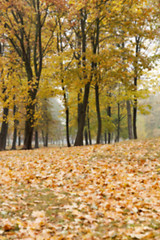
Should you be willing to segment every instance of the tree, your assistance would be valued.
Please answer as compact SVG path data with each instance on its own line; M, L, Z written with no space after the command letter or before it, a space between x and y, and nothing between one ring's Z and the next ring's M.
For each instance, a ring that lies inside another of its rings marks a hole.
M0 75L1 79L1 83L2 87L1 85L2 92L3 106L2 123L0 135L0 150L5 150L6 146L6 142L8 129L8 118L7 120L8 116L9 110L7 102L8 96L7 92L6 94L7 88L5 82L5 77L4 70L5 72L4 67L2 63L1 73ZM1 59L4 53L4 44L0 43L0 55Z
M3 10L3 14L1 16L1 23L3 23L4 30L5 34L4 36L8 41L12 48L17 54L17 58L19 58L23 63L27 79L28 88L27 92L26 113L25 131L24 146L25 149L30 149L31 147L34 126L34 117L36 102L36 98L42 71L43 63L44 58L47 51L50 46L53 36L54 28L50 29L47 29L48 18L50 10L50 4L46 2L42 2L39 0L32 0L26 1L22 0L16 1L7 0L9 1L1 0L1 9ZM43 37L47 38L47 40L43 41Z
M68 99L67 95L68 95L67 85L65 83L64 79L65 77L63 73L69 68L71 62L69 62L67 66L66 65L64 69L64 63L62 59L60 63L60 68L59 72L60 72L61 85L63 93L63 100L65 109L65 113L66 129L66 134L67 146L70 147L71 145L70 141L69 126L69 110ZM61 18L58 14L57 19L57 23L59 31L57 31L57 49L58 55L62 54L63 53L65 48L66 48L66 45L63 40L65 33L62 32L62 24L61 19L63 16L63 11ZM66 21L63 21L63 25L65 22Z

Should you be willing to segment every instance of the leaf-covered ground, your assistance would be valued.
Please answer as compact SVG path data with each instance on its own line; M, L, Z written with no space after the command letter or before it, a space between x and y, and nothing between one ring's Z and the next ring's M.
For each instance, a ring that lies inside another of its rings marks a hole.
M81 147L65 148L53 148L28 151L10 151L0 152L0 239L34 239L38 240L69 239L84 239L88 240L101 239L121 239L125 240L148 239L160 240L160 139L154 139L145 141L132 141L109 145L98 145Z

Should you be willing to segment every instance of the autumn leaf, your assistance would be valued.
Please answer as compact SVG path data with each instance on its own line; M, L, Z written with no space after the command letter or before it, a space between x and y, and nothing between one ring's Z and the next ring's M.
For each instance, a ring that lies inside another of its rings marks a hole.
M159 216L160 210L159 201L160 197L159 193L160 175L156 173L159 166L159 151L160 143L159 139L151 139L153 140L123 142L118 144L89 146L72 148L56 148L42 149L30 151L14 151L0 152L0 181L1 185L0 194L0 223L1 227L0 232L2 236L8 237L12 235L14 239L70 239L74 238L87 239L112 239L116 238L121 239L133 238L141 239L158 240L160 236L160 227Z

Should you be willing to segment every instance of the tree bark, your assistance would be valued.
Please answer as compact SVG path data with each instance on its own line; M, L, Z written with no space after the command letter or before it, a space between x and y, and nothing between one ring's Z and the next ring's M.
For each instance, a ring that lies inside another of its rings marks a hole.
M127 114L128 128L128 135L129 139L133 139L132 124L132 118L131 109L130 102L128 99L126 103L127 107Z
M45 140L44 131L43 130L41 131L42 135L43 146L45 147Z
M78 129L75 141L75 146L82 146L83 144L83 132L85 124L86 111L88 102L89 95L90 89L90 82L88 82L85 86L84 96L83 99L83 103L79 104L78 122Z
M39 141L38 134L38 130L36 128L35 133L35 148L39 148Z
M70 147L71 147L70 140L69 127L69 108L67 105L66 110L66 132L67 146Z
M108 106L107 110L107 114L110 118L111 116L111 108L112 107ZM108 130L108 144L112 143L111 142L111 134Z
M117 131L117 135L116 142L119 142L120 136L120 119L121 121L120 116L120 103L118 103L118 118Z
M18 146L21 146L21 134L19 130L18 135Z
M88 102L87 111L87 124L88 132L89 144L92 145L91 131L90 128L90 123L89 110L89 104Z
M4 107L3 110L3 119L1 128L0 139L0 150L5 150L6 146L7 135L8 131L8 123L7 116L8 118L9 109L8 107Z
M12 149L13 150L17 149L16 148L17 134L17 127L15 125L13 135Z
M98 127L97 130L97 136L96 143L99 144L101 140L101 130L102 126L101 117L100 109L99 96L99 87L98 83L100 80L100 75L97 70L98 64L98 62L97 61L92 63L93 67L94 75L96 80L95 89L96 106L97 116ZM93 50L92 50L94 55L96 56L98 54L99 56L99 39L100 27L99 23L100 23L98 16L95 23L96 24L95 33L93 33L92 38L91 36L92 46Z
M88 145L88 133L86 128L84 132L85 136L85 144Z
M107 144L107 134L105 130L104 137L105 144Z
M46 128L44 139L44 147L48 147L48 144L49 132L48 122L47 121L46 125L47 123Z
M8 120L9 108L8 106L4 106L3 108L2 121L1 129L0 138L0 150L5 150L6 146L7 137L8 129ZM5 105L8 98L7 94L6 96L6 91L7 89L5 85L4 80L2 80L2 94L4 94L4 103Z
M34 128L32 126L32 122L30 120L26 120L25 125L25 134L24 145L23 149L32 149L32 142L33 132Z
M28 104L27 108L26 106L27 112L27 113L25 125L25 132L24 145L23 149L32 149L32 141L34 128L33 123L34 125L34 117L35 109L35 105L33 102L30 104ZM36 98L32 99L32 101L36 100L34 99Z
M133 131L134 139L137 139L137 125L136 127L137 119L137 98L135 95L134 97L133 112ZM134 80L134 84L137 90L137 77L135 77Z
M135 47L136 47L135 52L136 56L135 54L134 72L135 74L134 81L134 89L135 93L137 92L138 78L138 60L140 49L140 44L141 38L140 36L136 36L135 39L135 43L136 43ZM133 131L134 139L137 139L137 125L136 127L137 119L137 109L138 101L137 96L138 95L134 94L133 107Z
M48 131L46 132L45 141L45 147L48 147Z
M14 122L14 130L13 135L12 148L10 149L15 150L16 148L17 134L17 128L18 122L15 118L15 116L17 109L16 105L14 104L13 110Z
M95 89L96 103L97 118L98 126L97 134L97 138L96 143L99 144L100 144L101 136L102 123L101 118L100 108L99 97L99 87L97 83L96 82Z

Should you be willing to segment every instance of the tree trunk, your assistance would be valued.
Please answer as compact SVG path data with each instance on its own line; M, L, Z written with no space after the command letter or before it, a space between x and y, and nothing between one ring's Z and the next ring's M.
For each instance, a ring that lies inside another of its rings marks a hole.
M12 148L10 149L15 150L16 148L17 134L17 128L18 122L15 118L14 121L14 128L13 137ZM15 104L14 103L13 111L14 119L15 117L15 116L17 109Z
M35 133L35 148L39 148L39 143L38 134L38 130L36 128Z
M79 146L83 145L83 134L85 123L86 111L89 97L90 87L90 80L89 82L85 84L83 99L83 102L81 103L78 102L78 129L75 141L75 146ZM85 8L80 10L81 22L80 20L81 30L81 37L82 38L78 39L79 44L81 39L81 42L82 50L81 48L82 56L82 65L84 70L83 71L83 79L85 79L87 78L86 71L86 55L85 57L87 44L86 37L86 27L87 13ZM79 63L80 65L80 60Z
M6 145L9 147L10 145L10 135L8 133L7 137L7 141L8 140Z
M34 103L36 96L36 92L38 91L35 91L31 94L30 92L29 96L31 96L30 98L31 103L27 105L26 110L27 113L25 125L25 130L24 145L23 149L32 149L32 141L34 129L34 121L35 107L35 103Z
M2 119L2 122L0 136L0 151L3 150L5 150L6 146L7 137L8 129L8 121L7 117L8 119L9 110L8 106L9 105L3 107ZM2 97L4 93L4 97L3 99L5 105L6 103L8 98L9 97L5 94L7 89L5 85L4 79L2 79Z
M107 144L107 134L105 130L104 137L105 144Z
M120 136L120 103L118 103L118 118L117 131L117 135L116 142L119 142Z
M46 132L45 141L45 147L48 147L48 131Z
M96 143L99 144L100 144L101 136L101 130L102 126L101 119L100 107L99 98L99 87L97 83L96 82L95 89L96 103L97 118L98 123L97 138Z
M21 134L19 130L18 135L18 146L21 146Z
M100 74L97 70L98 62L96 61L97 62L93 62L92 65L93 66L92 69L94 73L96 81L95 88L96 107L97 115L97 120L98 124L97 135L96 143L99 144L101 140L101 130L102 126L101 117L100 109L99 96L99 87L98 82L100 82ZM96 57L97 53L99 56L99 41L100 25L100 21L98 17L96 18L95 27L95 34L93 34L91 38L92 48L93 53L95 56ZM98 8L98 5L97 6Z
M133 111L133 131L134 139L137 139L137 128L136 124L137 120L137 98L138 97L134 96L134 100ZM137 77L135 77L134 80L134 84L137 90Z
M24 145L24 149L32 149L32 143L33 133L34 127L31 125L33 124L30 120L26 120L25 127L25 134Z
M88 102L90 87L90 82L88 82L85 86L84 96L83 99L83 103L81 103L79 104L78 119L78 129L76 137L75 144L73 145L78 146L82 146L83 144L83 132L85 124L85 119L87 106Z
M42 131L42 136L43 146L45 146L45 140L44 131L42 129L41 133Z
M89 111L89 104L88 102L87 111L87 124L88 132L89 144L92 145L92 141L90 128L90 124Z
M84 132L85 136L85 144L88 145L88 133L86 128Z
M140 46L141 38L140 36L136 36L135 39L135 44L136 42L135 48L136 46L135 53L136 53L135 58L136 56L135 60L134 71L135 71L134 84L134 89L135 93L137 92L138 76L138 59L140 50ZM134 139L137 139L137 128L136 124L137 120L137 102L138 104L137 96L138 95L134 94L133 107L133 131Z
M127 113L128 127L128 135L129 139L133 139L132 124L132 118L131 109L130 102L128 99L126 103L127 105Z
M69 109L67 95L67 90L64 84L63 74L61 78L61 79L63 94L65 108L66 124L66 136L67 146L69 147L71 146L70 142L69 125ZM63 52L63 43L61 30L62 26L60 20L59 21L59 25L60 31L59 35L57 32L57 47L58 53ZM63 65L63 60L60 65L61 67L61 74L64 70Z
M14 129L13 138L12 146L12 150L15 150L16 148L17 132L17 127L15 125Z
M112 133L108 132L108 144L112 143L111 142L111 134Z
M0 150L5 150L6 146L7 135L8 131L8 123L7 116L8 118L9 109L8 107L4 107L3 110L3 119L1 128L0 139Z
M44 146L47 147L48 147L48 137L49 133L48 122L47 123L46 130L46 134L44 138Z
M108 105L107 114L110 118L111 116L111 107L109 106ZM111 134L108 130L108 144L112 143L111 142Z
M69 108L70 107L66 106L66 132L67 146L70 147L71 147L70 140L69 127Z

